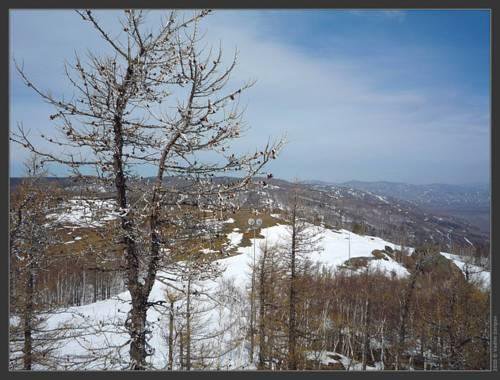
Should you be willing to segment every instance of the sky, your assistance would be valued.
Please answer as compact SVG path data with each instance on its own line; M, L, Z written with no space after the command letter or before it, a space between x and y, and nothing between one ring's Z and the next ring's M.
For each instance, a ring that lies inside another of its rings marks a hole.
M241 104L246 108L245 121L250 128L234 146L235 151L253 151L268 141L286 134L288 143L280 156L269 168L276 178L341 182L352 180L405 182L417 184L438 183L462 184L488 183L490 176L490 13L486 10L217 10L203 21L207 45L222 45L228 58L238 48L239 58L231 83L241 83L254 78L257 83L241 96ZM72 10L10 10L10 129L20 123L31 130L34 137L41 133L50 134L54 127L48 117L54 110L23 84L12 66L13 60L21 62L32 80L42 88L69 97L73 93L63 73L64 60L72 61L75 53L106 53L108 48L92 28ZM21 176L27 153L17 145L10 144L10 176ZM117 11L94 11L111 31L116 25ZM161 13L155 11L150 14L150 25L155 26ZM52 174L65 175L64 168L52 167Z

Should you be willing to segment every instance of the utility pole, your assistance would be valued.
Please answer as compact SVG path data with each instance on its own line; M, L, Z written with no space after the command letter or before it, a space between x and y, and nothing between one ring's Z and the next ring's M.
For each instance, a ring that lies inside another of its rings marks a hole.
M349 230L348 232L348 260L350 260L351 256L351 235Z
M256 254L256 231L262 224L262 220L259 218L255 220L252 218L248 218L248 224L253 231L253 264L252 268L251 289L251 294L250 327L250 354L249 352L250 359L250 363L253 363L255 342L254 338L255 334L254 328L255 320L255 270L256 260L255 262Z
M351 239L350 230L347 230L348 234L348 260L350 260L351 256ZM344 228L344 216L341 212L341 228Z

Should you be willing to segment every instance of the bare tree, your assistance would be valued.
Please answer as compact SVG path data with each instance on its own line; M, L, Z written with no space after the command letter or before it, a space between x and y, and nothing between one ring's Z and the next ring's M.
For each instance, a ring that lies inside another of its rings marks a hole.
M175 323L175 317L176 315L175 310L175 305L181 298L181 293L175 290L166 289L165 295L168 303L169 326L168 324L168 361L167 370L173 370L174 362L174 347L175 337L174 333Z
M10 303L11 325L11 332L10 343L12 367L17 368L17 363L21 358L23 370L32 370L35 364L50 366L60 333L56 330L48 331L45 325L45 321L50 312L50 307L42 302L42 298L44 290L40 280L44 271L48 271L53 264L49 248L60 240L49 226L47 215L55 206L58 190L43 182L46 173L36 155L32 155L25 164L27 176L17 188L11 198L10 221L10 265L11 273L17 273L11 279L10 285L12 289ZM21 355L16 354L20 349Z
M70 100L57 98L36 86L28 77L22 66L15 64L24 82L57 110L50 118L57 123L60 136L40 136L54 146L54 150L41 150L32 140L28 131L21 125L10 139L41 155L43 162L67 165L76 177L81 178L84 170L93 170L101 182L114 185L125 262L127 285L132 305L126 325L130 335L130 369L145 369L148 352L146 342L146 314L150 305L148 298L155 280L162 253L161 230L177 216L170 214L170 207L178 206L188 197L197 207L231 207L231 199L237 191L244 189L269 160L274 159L284 143L267 144L265 148L250 154L237 155L229 151L229 142L241 136L243 128L242 114L234 101L251 83L229 92L223 92L236 63L236 56L226 69L222 68L222 50L200 49L199 21L211 12L206 9L180 20L175 12L169 13L157 30L151 31L145 26L146 16L143 11L127 10L121 19L122 31L119 37L112 36L91 10L77 11L84 21L92 25L110 49L107 55L99 56L89 53L87 62L76 56L74 65L66 65L66 75L76 93ZM134 180L137 168L156 167L156 177L148 189L141 188L143 182ZM215 175L242 171L244 177L223 183L212 180ZM183 178L182 185L170 186L166 183L167 175ZM218 158L211 162L203 159L205 152L215 152Z
M277 290L282 288L284 278L283 273L283 264L281 258L281 251L279 245L268 245L267 238L260 246L260 255L258 261L257 273L258 281L256 289L258 297L258 314L257 318L258 326L258 342L259 348L257 369L261 370L271 368L273 360L276 359L273 355L273 338L277 331L281 330L281 326L276 319L277 310L284 309L281 305L282 300Z
M365 281L365 287L364 292L365 300L363 320L363 327L362 350L362 370L366 372L367 364L368 352L370 348L370 335L369 331L371 322L370 319L371 315L370 311L371 307L371 301L369 292L369 288L371 285L370 280L370 276L369 265L364 273Z
M395 369L398 370L401 366L401 357L407 336L407 327L411 304L412 304L418 277L429 263L436 259L437 252L431 247L418 248L415 252L416 260L415 266L412 271L406 285L403 289L402 299L400 302L400 308L398 332L398 340L396 346L396 358Z
M297 342L298 334L297 317L296 308L297 310L298 297L297 293L298 289L297 280L299 274L301 258L308 253L320 251L319 243L321 239L320 231L311 224L312 217L306 213L306 209L302 204L298 186L296 186L290 195L288 207L284 216L284 220L288 222L287 231L287 245L285 248L287 266L289 273L289 289L288 300L289 304L288 327L288 370L297 370Z

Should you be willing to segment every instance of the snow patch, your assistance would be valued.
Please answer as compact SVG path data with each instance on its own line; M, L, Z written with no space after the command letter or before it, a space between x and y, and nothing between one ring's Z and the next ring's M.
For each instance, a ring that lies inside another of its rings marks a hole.
M107 222L117 219L119 215L118 211L115 210L116 206L116 202L113 200L74 198L65 203L61 206L68 211L60 213L53 213L46 216L53 224L68 224L73 226L88 227L98 227L102 226Z

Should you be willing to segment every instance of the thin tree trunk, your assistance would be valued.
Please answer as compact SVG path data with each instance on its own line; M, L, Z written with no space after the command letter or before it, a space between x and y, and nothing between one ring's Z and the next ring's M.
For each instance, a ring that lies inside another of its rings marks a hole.
M179 348L180 354L180 367L182 371L185 368L184 365L184 337L182 331L180 333L180 344Z
M174 329L174 301L170 302L169 323L169 330L168 345L169 349L168 360L168 370L172 370L173 368L173 357L174 341L173 337Z
M94 303L97 302L98 296L98 272L97 270L93 273L95 273L94 277L93 290L93 301Z
M186 310L186 368L188 371L191 370L191 296L190 298L191 290L191 279L188 279L187 289Z
M364 327L363 336L362 360L362 367L363 371L366 371L367 363L367 359L369 347L369 334L368 330L369 326L370 306L369 296L368 298L367 296L365 303Z
M266 295L265 291L266 281L265 270L267 254L267 249L264 249L263 254L261 261L260 273L259 284L259 306L260 304L259 313L259 362L258 369L263 370L265 367L266 350L265 339L265 315Z
M382 321L381 332L381 355L380 353L381 369L384 370L385 368L384 358L385 346L385 337L384 332L385 322L385 318L383 322Z
M399 370L401 365L401 357L404 346L406 335L406 328L407 320L409 313L410 305L412 297L416 284L417 276L420 270L420 264L416 264L418 265L410 277L407 289L406 289L401 307L400 316L400 323L398 331L398 340L396 358L396 370Z
M294 208L293 215L292 237L291 258L290 268L291 272L290 278L289 301L289 323L288 346L288 370L297 370L296 351L296 290L296 286L295 282L296 278L296 229L295 222L296 224L295 210Z
M33 343L32 332L33 304L34 278L33 270L34 271L33 259L29 266L27 277L25 285L25 292L24 319L24 336L23 359L23 370L31 370L33 357L32 346Z
M255 278L255 262L253 262L252 270L251 287L251 300L250 321L250 348L249 359L250 364L253 364L254 360L255 336ZM255 237L256 231L254 227L253 234L254 234L253 238L254 260L255 258Z

